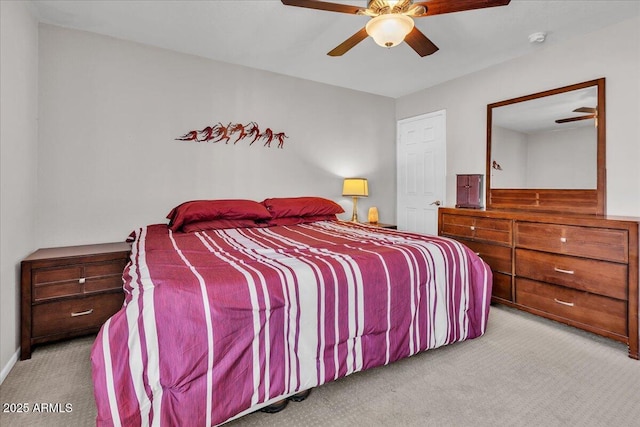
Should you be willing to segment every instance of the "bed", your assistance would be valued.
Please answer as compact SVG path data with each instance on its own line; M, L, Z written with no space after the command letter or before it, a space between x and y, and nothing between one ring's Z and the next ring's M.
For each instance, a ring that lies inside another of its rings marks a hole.
M91 354L98 426L118 425L207 426L219 425L297 393L366 369L384 365L429 349L477 337L486 332L492 281L490 268L467 247L447 238L402 232L336 220L334 215L313 210L307 215L303 204L301 209L278 214L267 208L269 218L242 218L193 215L186 225L175 218L175 208L170 223L143 226L132 233L131 259L122 276L126 298L122 309L105 323L95 341ZM213 221L217 226L200 224Z

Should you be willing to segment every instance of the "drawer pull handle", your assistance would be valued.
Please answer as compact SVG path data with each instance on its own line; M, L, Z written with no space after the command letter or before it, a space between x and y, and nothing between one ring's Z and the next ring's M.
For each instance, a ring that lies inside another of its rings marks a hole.
M567 238L565 237L561 237L560 240L562 243L566 243L567 242Z
M82 312L73 312L71 313L71 317L77 317L91 314L92 312L93 314L94 309L90 309Z
M480 252L473 252L478 256L480 256Z
M78 280L79 284L83 284L87 281L86 280L83 276L83 278L81 278Z
M575 306L573 305L575 304L571 302L567 302L559 300L556 298L554 298L554 301L559 304L571 307Z
M470 228L473 232L475 230L475 226L470 226Z
M568 270L560 269L556 267L554 267L554 269L556 272L568 274L573 275L574 273L574 271L572 270Z

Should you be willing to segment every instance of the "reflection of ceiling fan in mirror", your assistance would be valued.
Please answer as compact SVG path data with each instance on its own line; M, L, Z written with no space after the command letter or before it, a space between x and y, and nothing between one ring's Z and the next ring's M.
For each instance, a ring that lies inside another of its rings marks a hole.
M583 113L588 113L587 115L581 116L572 117L560 119L554 121L559 124L578 121L582 120L595 119L597 118L597 109L590 107L581 107L574 110L572 112Z
M361 7L315 0L281 0L284 5L295 6L334 12L363 15L371 17L370 21L360 30L328 53L331 56L341 56L370 35L378 45L385 47L393 47L404 41L422 57L438 52L438 47L419 30L415 28L413 18L417 18L434 15L507 5L511 0L436 0L416 2L409 0L368 0L366 9Z

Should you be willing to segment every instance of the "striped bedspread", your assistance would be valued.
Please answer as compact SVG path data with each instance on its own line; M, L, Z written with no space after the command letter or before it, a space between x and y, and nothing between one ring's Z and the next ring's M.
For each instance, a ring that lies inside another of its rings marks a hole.
M192 233L171 233L165 225L152 225L136 230L130 262L124 271L125 306L103 325L91 353L98 425L215 426L296 393L362 370L386 364L425 350L483 335L488 317L492 278L488 266L465 246L446 238L413 234L337 221L330 221L290 226L220 230Z

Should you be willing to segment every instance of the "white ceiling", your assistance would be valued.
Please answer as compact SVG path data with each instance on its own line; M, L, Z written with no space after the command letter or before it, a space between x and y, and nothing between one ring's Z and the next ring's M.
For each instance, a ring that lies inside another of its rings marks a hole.
M368 38L341 57L330 57L325 54L363 27L368 17L285 6L278 0L200 0L196 1L144 0L103 0L81 1L43 0L34 2L41 22L93 32L222 61L380 95L396 98L534 51L548 45L583 36L598 29L640 14L640 0L566 0L560 1L530 0L513 0L506 6L427 17L416 19L416 26L441 49L436 54L422 58L404 43L392 49L381 48ZM528 35L540 31L547 32L547 41L541 45L529 44ZM366 0L338 1L332 2L366 6Z

